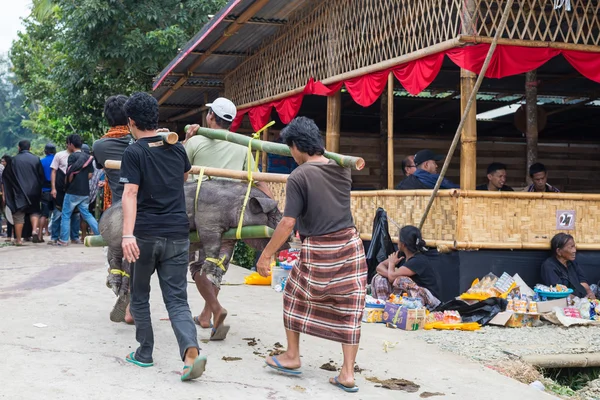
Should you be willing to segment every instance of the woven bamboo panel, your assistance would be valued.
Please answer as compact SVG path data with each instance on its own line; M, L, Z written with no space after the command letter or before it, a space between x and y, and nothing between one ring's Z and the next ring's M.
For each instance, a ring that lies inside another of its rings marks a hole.
M382 207L388 213L390 234L397 237L399 227L410 225L418 226L421 217L427 205L429 196L404 195L401 191L393 196L352 196L352 211L355 223L361 234L371 234L375 215L378 207ZM426 239L445 240L454 240L457 216L457 199L450 197L440 197L435 200L422 231L423 235Z
M554 235L559 232L556 228L556 211L575 210L576 221L574 230L566 232L574 236L578 244L595 244L600 243L600 201L572 200L493 198L478 197L465 198L460 197L458 206L460 218L458 224L457 241L488 243L543 243L547 244Z
M570 0L572 11L566 11L565 7L554 10L553 1L547 0L520 0L514 2L506 29L502 34L502 38L538 41L572 43L570 44L600 45L600 0ZM493 37L496 32L506 1L498 1L478 0L479 5L476 18L473 22L479 36Z
M288 24L265 42L262 47L225 78L226 96L238 104L248 103L304 86L310 77L320 80L371 65L422 49L455 37L460 33L460 12L462 0L314 0L289 19Z
M506 0L472 0L472 6L467 6L468 0L314 0L290 18L288 23L243 62L225 78L225 95L239 105L256 101L304 86L310 77L321 80L366 67L435 45L463 34L491 37L495 35ZM572 11L566 11L565 7L554 10L552 0L520 0L514 2L507 26L501 36L505 39L554 42L600 46L600 0L571 0Z
M277 183L270 182L268 185L273 195L273 198L278 201L278 207L281 212L283 212L285 208L285 191L286 185L283 183Z

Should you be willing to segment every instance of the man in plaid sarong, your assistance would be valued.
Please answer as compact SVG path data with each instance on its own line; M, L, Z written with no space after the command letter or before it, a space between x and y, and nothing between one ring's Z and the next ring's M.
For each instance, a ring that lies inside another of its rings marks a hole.
M291 271L284 292L284 322L288 344L286 352L276 357L268 357L266 362L269 367L286 374L299 375L301 364L299 349L300 332L341 343L344 359L340 375L330 379L330 383L347 392L357 392L358 388L354 382L354 366L360 340L361 318L364 307L367 269L363 246L353 222L350 205L351 183L351 171L324 157L325 151L319 129L312 120L302 117L293 120L281 133L282 140L290 147L292 155L299 166L289 177L286 188L286 205L283 218L257 264L258 271L263 277L270 274L270 259L290 235L296 225L303 242L299 262Z

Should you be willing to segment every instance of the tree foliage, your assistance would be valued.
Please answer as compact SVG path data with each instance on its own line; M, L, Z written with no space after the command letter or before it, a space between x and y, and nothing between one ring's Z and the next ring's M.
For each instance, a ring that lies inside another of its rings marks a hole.
M24 20L25 29L13 45L11 55L17 81L26 97L28 105L35 110L25 125L36 133L43 134L61 142L68 133L77 132L88 141L99 138L107 128L102 113L105 98L115 94L130 94L135 91L150 91L153 79L177 54L179 50L208 20L208 15L213 14L225 4L224 0L34 0L32 14Z

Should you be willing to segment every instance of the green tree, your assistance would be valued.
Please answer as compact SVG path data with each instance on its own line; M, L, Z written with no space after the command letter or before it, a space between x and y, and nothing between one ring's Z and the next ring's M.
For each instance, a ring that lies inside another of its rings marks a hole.
M35 137L23 124L29 117L29 112L26 106L24 97L19 89L14 83L14 77L10 71L11 67L10 62L6 56L0 56L0 155L9 154L14 155L17 151L17 145L20 140L27 139L31 140L34 151L40 152L45 144L46 139L42 137Z
M225 4L224 0L34 0L34 13L24 20L25 29L13 45L11 55L18 84L22 87L28 103L34 110L32 117L25 125L37 133L43 134L56 140L63 140L65 135L74 131L82 135L87 142L98 138L107 129L102 114L105 98L115 94L130 94L135 91L150 91L153 79L170 61L184 44L208 21L208 15L213 14Z

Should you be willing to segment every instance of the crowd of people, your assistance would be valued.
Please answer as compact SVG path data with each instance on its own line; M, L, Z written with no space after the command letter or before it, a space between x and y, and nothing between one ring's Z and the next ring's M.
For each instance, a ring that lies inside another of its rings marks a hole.
M410 155L403 159L401 165L402 171L405 177L396 187L397 190L430 189L434 188L439 177L438 170L439 169L438 162L444 160L444 156L436 154L432 150L425 149L418 152L414 155ZM475 190L490 191L514 191L514 189L506 184L507 178L507 167L504 163L494 162L487 167L487 182L477 186ZM544 164L538 162L531 165L529 169L529 173L532 183L523 190L526 192L550 192L559 193L558 189L547 182L548 177L548 173ZM452 189L459 188L460 186L444 178L439 189Z
M65 150L57 152L56 144L47 143L44 150L45 155L42 159L31 153L31 142L25 139L18 143L17 155L5 155L1 157L0 180L0 190L2 194L2 209L5 215L7 226L6 232L1 233L8 242L20 247L25 242L42 243L46 241L44 235L50 236L49 245L67 246L70 239L70 244L80 244L90 230L95 234L99 234L97 221L94 216L96 198L103 185L103 171L95 167L89 146L83 144L80 135L72 134L65 139Z

